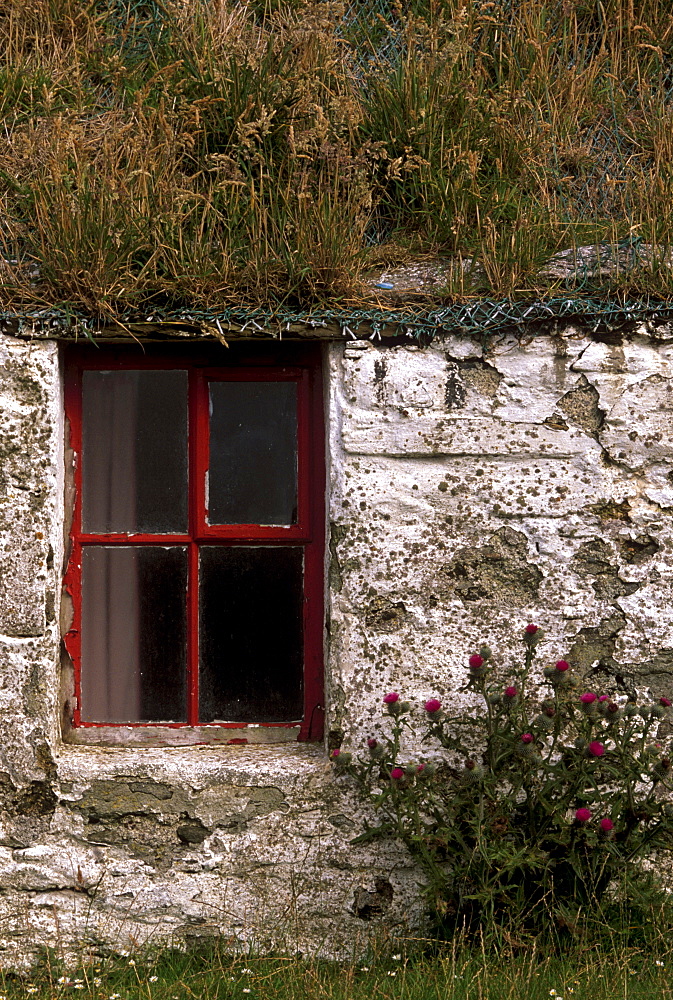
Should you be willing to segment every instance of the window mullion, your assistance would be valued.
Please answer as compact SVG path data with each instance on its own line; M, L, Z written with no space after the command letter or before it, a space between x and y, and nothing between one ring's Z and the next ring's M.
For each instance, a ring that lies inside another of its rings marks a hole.
M202 373L192 369L189 374L189 421L188 442L189 464L188 494L189 500L189 525L190 539L188 557L187 619L188 623L187 666L188 725L195 726L199 721L199 548L195 540L199 535L205 516L203 508L205 500L203 481L204 472L202 458L204 422L207 428L208 411L204 407L204 382Z
M199 604L199 551L197 543L191 541L189 545L188 560L188 580L187 597L188 607L187 618L188 622L187 643L187 717L189 726L196 726L199 721Z

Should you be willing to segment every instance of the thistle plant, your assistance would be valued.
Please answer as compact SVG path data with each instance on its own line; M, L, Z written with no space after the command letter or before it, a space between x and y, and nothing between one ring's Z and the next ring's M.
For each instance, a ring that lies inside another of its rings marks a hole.
M382 698L388 721L386 735L368 740L366 758L339 751L333 758L337 773L353 777L370 799L380 822L368 826L356 842L393 836L405 843L425 871L430 909L438 925L513 935L543 934L557 944L565 938L599 929L620 914L637 927L654 906L667 907L667 894L657 877L664 855L673 848L673 806L670 801L673 746L669 718L671 703L665 696L643 705L610 693L586 690L566 658L543 667L541 678L534 670L541 630L530 624L523 633L524 661L503 680L486 645L469 658L465 689L481 695L483 710L454 716L434 697L422 706L426 742L434 748L428 760L409 759L404 752L403 733L417 729L417 712L394 691Z

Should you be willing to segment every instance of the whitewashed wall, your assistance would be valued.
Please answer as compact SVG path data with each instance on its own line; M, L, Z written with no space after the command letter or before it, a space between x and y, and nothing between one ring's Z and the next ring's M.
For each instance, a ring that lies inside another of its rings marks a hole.
M519 339L444 339L425 349L358 342L332 344L327 351L330 511L327 691L329 742L357 750L381 723L381 696L394 687L418 705L433 694L459 705L467 657L483 639L492 644L504 669L518 650L514 634L530 620L544 626L543 656L565 656L587 674L598 667L607 686L612 672L659 694L673 695L673 602L671 591L673 484L673 341L668 330L601 339L569 328ZM3 337L0 349L0 965L26 964L45 944L70 954L81 947L130 951L148 941L186 941L218 933L235 943L344 955L363 947L370 935L401 934L420 922L419 875L396 844L352 847L362 817L347 779L335 779L323 747L243 747L122 750L65 746L58 740L61 711L59 601L64 529L64 438L57 344Z

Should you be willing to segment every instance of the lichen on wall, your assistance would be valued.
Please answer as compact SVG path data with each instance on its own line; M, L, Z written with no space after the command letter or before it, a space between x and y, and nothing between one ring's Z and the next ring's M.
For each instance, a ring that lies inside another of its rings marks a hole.
M531 620L545 627L542 656L569 658L596 686L673 695L671 386L673 382L673 338L666 329L604 335L567 327L536 330L535 336L437 338L430 346L365 340L330 344L326 361L330 527L327 548L326 744L359 749L382 722L381 694L395 687L416 705L435 694L471 712L473 696L462 691L467 657L483 639L492 645L504 673L518 650L517 630ZM45 945L71 955L79 949L131 951L147 943L183 943L222 933L232 947L282 948L343 956L365 947L369 937L403 934L422 925L421 879L405 850L391 840L353 846L366 814L350 779L335 777L323 745L144 748L80 747L61 741L59 723L69 688L61 683L60 618L68 615L60 593L65 551L65 448L58 344L5 338L0 341L0 533L0 961L9 966L29 963ZM411 741L409 754L433 752Z

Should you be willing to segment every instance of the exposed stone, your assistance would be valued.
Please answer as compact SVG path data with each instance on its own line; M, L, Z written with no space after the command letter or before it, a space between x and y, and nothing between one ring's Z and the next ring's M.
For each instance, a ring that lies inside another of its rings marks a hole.
M584 376L577 387L568 391L558 401L559 408L568 418L592 436L596 437L603 424L604 416L599 407L599 393Z
M182 843L189 844L202 844L210 832L207 827L203 826L200 822L190 822L178 826L176 831L178 838Z
M392 885L385 879L377 878L374 883L376 888L373 892L361 887L356 890L353 905L353 911L358 918L367 921L386 912L390 906L394 894Z
M464 601L481 601L524 604L534 599L538 592L543 575L539 568L529 561L527 540L525 535L507 526L490 535L487 545L460 549L443 572L456 594Z
M637 590L641 584L637 582L626 582L619 576L617 568L610 561L614 556L613 552L608 543L601 539L595 539L581 545L574 559L579 573L593 576L592 586L598 597L608 601L613 601L618 597L630 594Z
M381 632L393 632L400 628L404 621L406 609L402 601L394 602L385 598L376 597L367 606L365 616L365 626L371 630Z
M605 663L612 664L618 635L625 625L625 617L620 611L613 611L611 615L594 627L588 626L580 629L569 649L568 656L569 661L583 673L587 673L592 666L598 661Z

